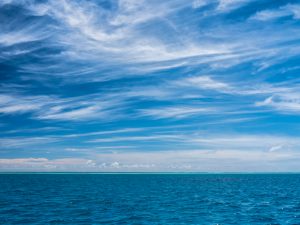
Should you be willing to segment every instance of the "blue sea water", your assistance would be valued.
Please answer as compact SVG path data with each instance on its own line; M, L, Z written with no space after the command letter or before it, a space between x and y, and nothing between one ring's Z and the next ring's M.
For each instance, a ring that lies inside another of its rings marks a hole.
M300 175L296 174L0 174L0 224L18 224L22 225L33 224L141 224L300 224Z

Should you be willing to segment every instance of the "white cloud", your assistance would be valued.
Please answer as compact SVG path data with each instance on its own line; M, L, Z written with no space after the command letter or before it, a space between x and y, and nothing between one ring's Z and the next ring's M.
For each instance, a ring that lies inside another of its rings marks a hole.
M77 120L91 118L91 117L93 118L102 114L98 112L99 110L98 108L93 106L89 106L89 107L82 108L68 111L67 112L63 112L52 114L46 115L48 114L43 115L38 118L42 119L61 120Z
M109 11L92 2L70 1L63 1L59 4L54 1L38 4L25 4L24 7L30 9L34 15L47 15L60 24L53 29L49 29L55 42L55 46L61 45L64 50L59 57L65 58L68 57L72 60L84 60L88 59L97 63L101 62L112 63L135 63L135 64L148 62L149 63L166 61L170 61L198 56L205 56L231 52L225 45L216 46L207 43L203 45L198 44L193 38L182 34L178 34L177 28L168 18L171 14L187 6L186 2L181 0L161 2L157 1L152 4L148 1L120 0L115 10ZM150 23L157 20L167 27L168 32L173 33L177 33L171 40L167 41L162 39L159 31L153 30L145 35L145 30L140 27L145 23ZM23 36L37 34L39 30L31 32L24 32ZM168 66L177 65L179 62L171 62ZM177 38L177 35L186 37Z
M20 113L31 112L37 110L44 105L44 103L48 98L44 96L32 97L33 96L27 97L23 97L5 94L0 94L0 113L7 114Z
M217 10L222 12L226 12L236 9L249 3L253 2L253 0L219 0L219 1L218 5Z
M61 50L56 54L42 55L45 59L55 63L47 66L28 63L20 66L22 71L40 74L57 75L66 77L78 75L75 79L65 79L72 83L84 79L91 81L111 79L122 76L122 72L115 70L108 75L102 74L102 70L113 65L122 65L122 69L142 73L176 67L193 65L206 64L212 67L228 67L251 60L266 57L268 50L274 54L274 49L266 49L271 45L278 42L276 35L271 35L266 46L263 32L250 34L241 28L248 24L237 24L238 35L230 26L223 24L223 29L218 28L204 30L199 33L192 28L196 25L195 18L191 15L190 31L182 29L181 22L176 16L179 11L191 5L183 0L161 1L146 1L124 0L113 2L114 6L112 11L100 6L99 2L63 1L59 4L51 0L46 2L38 3L31 1L12 1L28 10L27 14L37 15L41 18L51 18L52 22L48 21L47 26L43 26L46 20L39 20L28 23L22 30L11 27L11 31L3 33L3 42L12 41L11 45L36 40L42 40L47 43L45 47L52 46ZM248 0L220 0L212 2L218 4L215 14L204 12L212 17L237 8L252 2ZM287 5L286 7L294 16L298 14L297 5ZM192 1L195 7L200 7L205 4L211 4L204 1ZM77 62L86 62L75 68L69 65ZM279 53L269 57L273 59L283 55ZM157 24L163 26L164 32L159 31L163 28L155 28ZM237 38L231 39L234 31ZM28 46L20 52L26 53ZM249 37L254 35L258 38L254 39ZM291 38L285 35L285 39ZM10 54L6 53L7 58Z
M70 98L66 97L40 95L34 96L20 95L0 94L0 114L10 114L31 113L33 118L37 119L50 120L67 120L71 121L78 120L86 120L94 118L98 118L100 119L105 117L114 110L116 118L118 115L118 111L121 111L121 106L125 104L124 99L121 101L114 99L108 96L90 95ZM113 118L111 115L110 117L112 120Z
M182 79L183 80L176 81L177 86L178 85L195 87L201 89L206 89L213 90L217 91L222 92L230 91L231 88L229 84L219 81L218 81L214 79L210 76L204 75L200 76L195 76Z
M217 151L199 150L190 150L186 151L171 151L145 152L133 152L103 153L95 155L93 159L71 158L64 158L51 160L46 158L28 158L0 159L0 171L73 171L116 172L120 171L125 172L136 172L140 171L145 172L153 172L158 171L162 172L175 171L224 172L256 172L263 171L267 172L286 171L299 171L300 167L298 162L300 155L298 152L290 151L274 151L270 152L254 151L222 150Z
M300 146L300 142L297 137L260 134L254 135L243 135L231 133L223 134L218 134L198 132L194 133L187 133L183 131L179 136L178 132L170 133L155 132L152 134L106 137L93 139L87 143L92 144L97 144L90 148L69 148L64 151L72 152L84 153L83 158L72 158L48 159L43 157L39 158L32 158L0 159L0 170L5 171L109 171L182 171L272 171L290 171L300 169L299 163L296 164L300 158L298 150ZM47 143L64 140L63 134L62 137L55 136L30 138L2 138L0 141L2 149L21 147L25 150L27 148ZM168 148L158 149L154 152L144 148L145 144L150 145L156 141L168 143ZM116 143L121 141L123 145L105 145L105 143ZM133 142L129 145L124 144L128 141ZM97 146L98 142L102 145Z
M126 128L122 129L111 130L103 131L97 131L93 132L81 133L74 134L64 135L64 137L71 137L69 138L78 137L90 136L101 135L105 135L110 134L110 135L114 134L127 133L131 133L140 132L146 129L144 128Z
M0 170L21 171L62 171L66 170L68 171L73 170L75 171L86 170L94 166L94 165L91 160L76 158L64 158L52 160L50 160L46 158L17 158L13 159L0 159Z
M269 152L272 152L277 151L283 149L284 146L282 145L275 145L277 146L272 146L269 150Z
M88 143L100 143L119 142L129 142L127 141L134 142L142 142L151 141L149 142L156 141L179 141L183 139L184 137L181 135L163 134L153 134L155 135L151 135L137 136L135 135L118 137L114 137L98 138L88 141Z
M202 137L191 137L190 140L187 139L189 142L198 144L204 148L218 150L234 150L243 152L244 151L269 151L272 147L277 146L285 146L285 150L289 150L292 149L297 150L298 147L300 147L300 142L297 138L280 136L260 135L240 135L233 134L229 135L205 135Z
M39 40L39 38L31 35L28 33L27 32L29 31L26 31L22 32L15 32L0 34L0 44L5 46L9 46L22 43L35 41Z
M200 8L207 5L209 2L206 0L194 0L192 4L192 7L195 9Z
M252 19L264 21L272 20L277 19L282 17L291 16L295 19L300 19L300 5L294 4L288 4L286 5L281 7L277 9L267 10L262 11L258 12L253 16L250 18Z
M272 96L265 99L264 101L256 102L256 106L261 106L274 108L277 111L283 113L295 114L299 114L300 112L300 98L292 95L284 94L281 95L279 94Z
M190 132L186 133L184 131L179 133L178 132L172 133L171 131L162 133L157 132L151 133L147 133L143 135L130 135L98 138L87 141L89 143L102 143L100 144L121 142L125 143L130 142L136 143L131 145L138 149L141 145L139 144L146 142L160 142L169 143L170 147L167 149L172 150L172 147L181 146L183 151L190 148L214 151L234 150L237 151L258 151L267 152L275 146L284 146L284 150L288 151L291 150L297 150L300 146L300 142L296 137L283 136L269 135L263 134L259 135L239 135L234 133L226 134L215 133L214 135L207 132L199 131L199 133Z
M4 149L5 148L16 148L32 146L38 146L48 143L58 142L58 138L50 137L1 137L0 140L0 147Z
M153 117L157 119L162 119L166 118L175 119L179 119L183 118L197 115L201 114L205 114L212 113L216 111L216 109L205 107L200 107L202 106L197 107L193 106L172 106L170 107L165 107L146 109L140 110L140 115L142 116L146 116Z
M0 109L0 113L6 113L4 114L15 113L21 113L25 112L32 111L38 108L38 106L37 105L29 104L21 104L19 105L11 105L4 107Z

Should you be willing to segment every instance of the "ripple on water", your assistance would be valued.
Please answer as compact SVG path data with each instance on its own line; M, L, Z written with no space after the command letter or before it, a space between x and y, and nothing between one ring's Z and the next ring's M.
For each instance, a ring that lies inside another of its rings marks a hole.
M235 224L300 224L300 175L294 174L204 174L147 174L141 175L123 174L0 174L0 224L89 224Z

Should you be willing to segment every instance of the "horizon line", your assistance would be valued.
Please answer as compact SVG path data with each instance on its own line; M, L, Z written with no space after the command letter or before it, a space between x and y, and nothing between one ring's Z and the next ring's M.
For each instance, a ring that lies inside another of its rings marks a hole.
M199 174L199 175L222 174L300 174L300 171L292 172L287 171L273 172L268 172L262 171L256 172L250 171L252 172L90 172L70 171L60 171L56 172L46 171L9 171L1 172L0 170L0 175L5 174L101 174L103 175L108 174L106 175L113 174L125 174L123 175L130 174L175 174L173 175L180 174Z

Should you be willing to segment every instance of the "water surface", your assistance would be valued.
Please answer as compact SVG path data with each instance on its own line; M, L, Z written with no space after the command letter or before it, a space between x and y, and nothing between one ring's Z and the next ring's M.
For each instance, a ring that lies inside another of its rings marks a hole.
M138 224L300 224L300 174L295 174L0 174L0 224L19 224L23 225L30 224Z

